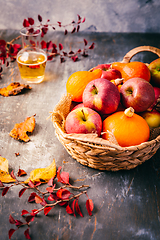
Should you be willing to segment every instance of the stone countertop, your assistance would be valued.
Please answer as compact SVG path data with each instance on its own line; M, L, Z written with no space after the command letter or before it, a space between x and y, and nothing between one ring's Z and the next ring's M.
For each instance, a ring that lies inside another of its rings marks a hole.
M73 239L84 240L88 239L91 240L110 239L123 240L133 239L144 240L155 240L160 239L160 174L159 151L149 160L134 169L127 171L110 172L97 170L86 167L82 165L72 158L61 144L56 137L51 120L47 119L54 107L66 91L65 87L67 79L73 72L81 70L87 70L99 64L122 60L124 55L130 50L135 47L143 45L148 45L160 48L160 34L130 33L87 33L83 32L73 35L68 34L65 38L63 33L59 32L56 34L49 33L48 39L54 41L57 45L60 41L64 45L64 50L68 51L72 48L73 51L83 47L83 39L87 39L88 45L95 42L95 49L89 51L89 56L76 62L68 59L62 64L58 56L52 61L47 63L45 79L41 84L30 84L32 89L15 96L6 97L0 96L0 155L8 160L9 164L9 170L17 173L19 168L24 169L28 174L35 168L47 167L55 159L57 168L62 165L63 171L69 172L71 180L75 186L79 186L83 184L89 185L88 194L94 203L93 216L89 216L85 207L85 196L80 197L80 204L84 217L75 217L66 213L65 208L60 207L54 208L47 217L40 213L29 229L32 240L49 240L53 239L62 240L69 240ZM15 186L9 190L5 196L0 198L0 240L8 240L8 230L14 226L10 224L8 219L10 214L16 219L21 219L20 212L24 209L30 211L38 206L33 203L31 204L27 202L29 193L25 192L21 198L17 197L21 186ZM22 142L15 140L8 135L15 123L23 122L25 118L35 114L36 124L35 130L30 136L31 140L27 143ZM0 82L0 88L4 87L13 82L23 82L20 77L16 62L13 62L5 71ZM152 53L145 52L134 55L133 60L145 62L149 62L158 57ZM10 40L17 35L17 31L11 30L0 30L0 39ZM25 239L23 232L26 228L23 228L13 234L12 239L22 240ZM17 157L15 153L21 154Z

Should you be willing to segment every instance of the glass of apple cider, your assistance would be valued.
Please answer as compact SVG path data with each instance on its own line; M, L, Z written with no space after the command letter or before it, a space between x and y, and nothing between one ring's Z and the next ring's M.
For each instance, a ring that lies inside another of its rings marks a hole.
M45 52L40 48L41 34L41 30L42 29L33 27L35 28L29 27L31 28L24 28L20 31L22 39L22 50L19 51L17 55L17 62L19 69L21 77L21 78L29 83L39 83L43 81L44 80L45 68L46 68L47 56Z

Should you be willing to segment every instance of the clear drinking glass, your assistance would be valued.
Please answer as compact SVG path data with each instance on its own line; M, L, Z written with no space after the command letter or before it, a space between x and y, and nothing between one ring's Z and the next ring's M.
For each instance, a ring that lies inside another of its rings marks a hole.
M19 51L17 55L17 61L21 77L21 78L29 83L39 83L43 81L44 77L47 59L47 56L45 52L40 48L41 34L41 29L39 28L33 27L35 28L22 28L20 32L22 40L22 50Z

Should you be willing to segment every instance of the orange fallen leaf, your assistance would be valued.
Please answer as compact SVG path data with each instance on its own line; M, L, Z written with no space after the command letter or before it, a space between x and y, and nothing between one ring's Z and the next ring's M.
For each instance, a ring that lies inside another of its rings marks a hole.
M7 172L8 172L8 160L7 159L2 157L1 155L0 157L0 170Z
M45 168L41 168L35 169L30 172L30 177L25 181L26 185L30 180L34 183L35 182L41 182L45 183L49 181L52 177L55 177L56 173L56 167L55 160L53 160L53 162L49 166Z
M27 132L31 132L32 133L35 127L35 120L34 116L30 117L27 117L24 122L16 124L15 125L14 127L9 134L12 137L17 140L21 140L25 142L28 142L30 139L27 134Z
M16 95L23 91L25 89L31 89L31 87L29 85L21 84L18 82L14 82L10 84L6 87L2 88L0 88L0 94L3 96L7 97L12 95Z
M15 179L12 178L8 171L8 160L0 156L0 181L4 183L8 183L15 182Z

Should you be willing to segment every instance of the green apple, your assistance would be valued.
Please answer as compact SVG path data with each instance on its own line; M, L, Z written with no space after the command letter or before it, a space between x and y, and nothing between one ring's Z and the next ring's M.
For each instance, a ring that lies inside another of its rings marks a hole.
M151 83L156 86L159 87L160 87L160 58L156 59L150 63L148 67L151 73Z
M155 110L151 111L146 111L141 114L141 116L145 119L149 126L149 127L153 128L160 127L160 112L159 112Z

